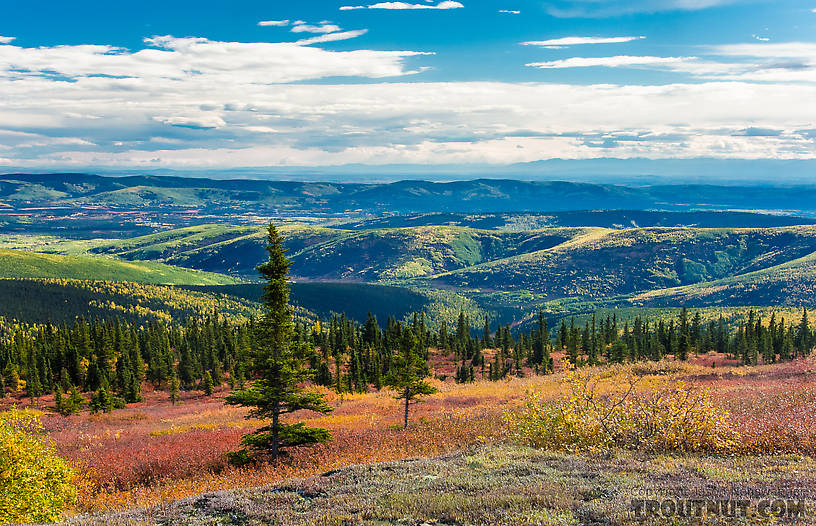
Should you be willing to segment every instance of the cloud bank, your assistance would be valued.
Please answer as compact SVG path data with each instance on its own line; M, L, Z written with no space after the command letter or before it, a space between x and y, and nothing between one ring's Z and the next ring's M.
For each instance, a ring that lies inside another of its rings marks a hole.
M701 57L614 56L604 57L574 57L530 63L543 70L586 67L645 68L686 75L683 81L650 86L598 84L580 85L540 82L406 82L406 77L422 71L425 53L416 51L330 51L315 45L332 39L353 38L365 31L305 32L300 42L225 42L193 37L156 36L146 40L144 49L131 50L101 45L25 47L8 42L0 47L0 166L51 169L110 167L226 168L366 164L503 164L551 159L626 158L665 158L816 159L815 43L751 43L699 48Z

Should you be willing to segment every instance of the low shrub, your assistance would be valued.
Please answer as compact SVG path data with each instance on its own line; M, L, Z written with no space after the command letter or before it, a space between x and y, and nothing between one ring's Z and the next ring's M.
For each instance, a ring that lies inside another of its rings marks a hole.
M74 483L75 472L42 437L42 428L36 412L25 410L12 409L0 414L0 524L13 523L48 522L60 519L65 509L75 503L77 498L77 489Z
M572 451L616 447L653 452L730 452L739 448L739 435L728 418L728 413L715 406L708 390L695 387L677 379L662 379L658 382L633 373L631 368L619 367L602 370L594 369L575 370L571 368L564 374L565 395L551 402L535 391L530 391L520 410L506 412L505 417L511 436L520 442L538 448L561 449Z

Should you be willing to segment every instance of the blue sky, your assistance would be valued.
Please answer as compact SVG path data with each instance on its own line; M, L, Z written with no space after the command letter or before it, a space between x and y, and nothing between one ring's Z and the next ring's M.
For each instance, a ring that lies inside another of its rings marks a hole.
M363 2L347 1L175 1L102 4L94 1L26 2L12 0L4 5L0 29L0 169L223 170L337 167L347 165L434 167L504 166L556 159L735 159L809 160L816 157L816 0L544 0Z

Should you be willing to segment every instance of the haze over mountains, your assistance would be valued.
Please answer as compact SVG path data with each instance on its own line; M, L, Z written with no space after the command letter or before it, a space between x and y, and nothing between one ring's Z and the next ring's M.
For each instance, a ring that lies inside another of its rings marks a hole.
M273 181L250 179L220 179L144 176L107 177L83 174L7 174L0 177L0 206L12 208L26 205L140 207L203 207L209 211L225 210L238 206L244 211L285 214L301 212L356 215L428 212L505 212L604 209L719 210L726 209L795 211L813 213L815 209L816 186L730 185L709 185L687 184L632 186L555 181L532 181L487 179L447 182L408 180L389 183L356 183Z

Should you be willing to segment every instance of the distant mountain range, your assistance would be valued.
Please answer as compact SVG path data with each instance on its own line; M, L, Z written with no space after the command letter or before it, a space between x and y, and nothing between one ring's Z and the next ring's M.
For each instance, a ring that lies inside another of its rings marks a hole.
M390 183L352 183L277 181L250 179L216 179L152 176L113 177L84 174L7 174L0 176L0 233L56 234L65 237L81 238L102 237L122 238L153 233L167 229L208 223L259 224L267 221L324 223L330 220L356 220L398 215L426 214L523 213L551 213L594 210L639 211L706 211L729 210L757 211L816 218L816 186L728 185L667 185L633 186L553 181L532 181L489 179L448 182L409 180ZM619 217L616 224L626 226L698 224L694 218L664 216L664 223L641 214L636 217ZM559 214L552 224L566 226L614 226L609 216L597 216L594 223L585 223L589 218L584 212L581 217ZM780 226L768 218L759 224L751 220L741 226ZM710 224L712 220L701 217L702 224Z

